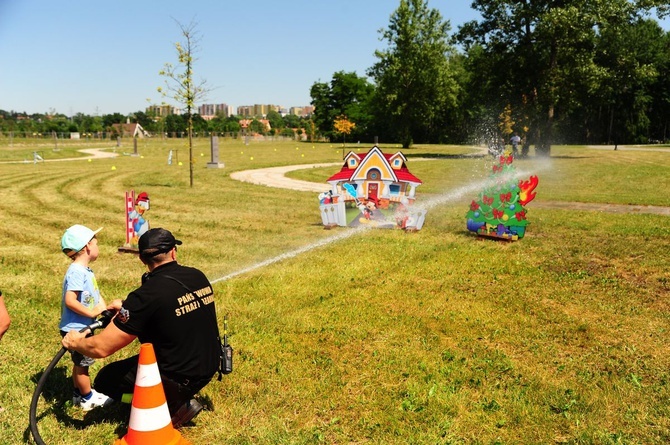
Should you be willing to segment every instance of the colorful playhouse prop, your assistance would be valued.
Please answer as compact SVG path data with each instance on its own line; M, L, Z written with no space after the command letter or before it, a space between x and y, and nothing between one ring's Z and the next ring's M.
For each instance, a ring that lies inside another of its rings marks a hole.
M144 192L139 193L136 198L134 190L125 193L126 233L126 242L123 246L119 248L119 252L129 252L138 253L138 241L141 235L145 233L149 228L149 223L145 217L145 213L150 209L150 202L148 194Z
M534 190L538 184L538 176L532 176L526 181L516 179L512 154L505 153L498 158L500 162L492 168L491 184L482 191L477 200L473 200L466 215L467 223L467 229L480 236L511 241L515 241L524 237L528 222L526 218L527 211L524 206L535 198Z
M423 182L408 171L406 164L407 160L401 152L390 154L383 153L379 147L374 146L365 154L350 152L345 156L342 168L327 180L331 187L328 191L319 194L320 207L323 224L328 228L339 226L355 227L364 225L381 228L399 228L410 231L420 230L424 223L426 211L414 206L416 189Z

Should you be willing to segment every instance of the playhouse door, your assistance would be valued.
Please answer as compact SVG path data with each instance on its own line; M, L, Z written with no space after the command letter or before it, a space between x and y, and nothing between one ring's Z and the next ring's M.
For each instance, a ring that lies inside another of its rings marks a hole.
M371 200L378 204L378 190L379 184L375 182L370 182L369 184L368 182L368 187L367 196L368 200Z

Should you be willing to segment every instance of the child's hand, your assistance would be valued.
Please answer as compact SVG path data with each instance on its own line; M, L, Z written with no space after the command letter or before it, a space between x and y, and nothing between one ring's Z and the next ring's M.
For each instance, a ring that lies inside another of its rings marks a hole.
M104 301L100 300L96 305L94 309L94 312L96 317L101 314L101 313L107 309L107 307Z

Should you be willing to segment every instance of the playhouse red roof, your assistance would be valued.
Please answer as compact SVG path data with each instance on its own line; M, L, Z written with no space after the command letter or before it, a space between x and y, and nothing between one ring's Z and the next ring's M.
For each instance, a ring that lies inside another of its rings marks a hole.
M404 161L402 167L399 169L392 169L399 181L406 182L410 182L422 184L421 180L409 172ZM334 181L345 181L350 179L356 169L349 168L348 164L345 162L340 171L328 178L327 182ZM389 164L396 155L397 154L381 153ZM368 155L370 152L360 155L360 159L365 159Z

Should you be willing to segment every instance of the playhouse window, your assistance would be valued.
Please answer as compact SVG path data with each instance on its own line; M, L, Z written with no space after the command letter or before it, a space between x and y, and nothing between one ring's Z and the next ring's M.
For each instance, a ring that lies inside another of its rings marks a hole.
M401 159L395 159L393 163L394 167L400 167L401 165Z
M380 171L376 169L372 169L368 171L367 175L367 179L372 180L379 180L381 176Z
M400 186L398 185L390 185L389 189L390 193L393 196L395 196L399 195L400 191Z
M350 159L349 162L349 166L351 167L355 167L356 165L356 160L354 159Z

